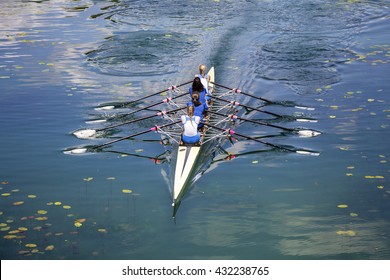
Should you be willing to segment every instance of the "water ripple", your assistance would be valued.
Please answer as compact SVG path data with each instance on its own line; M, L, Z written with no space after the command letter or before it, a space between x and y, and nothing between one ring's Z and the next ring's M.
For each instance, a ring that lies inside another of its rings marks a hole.
M171 57L189 57L191 53L196 47L197 43L192 41L190 37L179 33L169 33L162 31L141 31L126 33L119 33L109 38L98 48L87 53L88 61L97 71L105 74L123 76L130 76L159 75L177 72L178 62L172 61Z

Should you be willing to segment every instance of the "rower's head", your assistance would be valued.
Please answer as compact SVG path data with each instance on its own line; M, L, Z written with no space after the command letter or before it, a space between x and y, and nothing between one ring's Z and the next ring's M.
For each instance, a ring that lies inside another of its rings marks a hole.
M200 64L199 67L199 72L202 76L203 75L206 73L207 69L206 65L202 64Z
M204 87L199 77L195 77L195 79L193 81L192 88L193 92L195 91L202 92L204 89Z
M195 106L191 105L187 107L187 113L189 117L192 117L194 114L194 107Z
M198 106L202 104L199 100L200 96L200 93L197 91L193 91L192 94L192 101L195 106Z

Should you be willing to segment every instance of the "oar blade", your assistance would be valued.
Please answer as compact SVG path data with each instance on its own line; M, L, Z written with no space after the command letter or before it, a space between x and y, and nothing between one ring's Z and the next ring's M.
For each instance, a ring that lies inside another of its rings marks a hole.
M108 110L112 110L116 108L114 105L109 105L105 106L97 107L93 110L99 111Z
M84 129L80 130L73 132L73 135L80 139L88 139L93 138L96 134L96 130L94 129Z
M319 135L322 134L321 132L313 130L306 129L304 130L300 130L297 132L300 137L314 137Z
M73 155L77 155L84 154L86 153L88 149L86 148L75 148L70 150L64 151L64 154Z
M318 152L313 151L301 150L297 150L296 152L297 154L306 155L318 156L321 154Z

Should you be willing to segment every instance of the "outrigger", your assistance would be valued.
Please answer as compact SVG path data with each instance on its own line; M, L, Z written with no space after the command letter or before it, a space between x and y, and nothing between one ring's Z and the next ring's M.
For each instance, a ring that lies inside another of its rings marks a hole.
M71 154L82 154L88 152L102 151L106 147L118 142L152 132L157 132L161 134L163 144L172 151L172 160L162 160L171 164L173 172L172 189L172 196L173 216L175 216L186 191L205 171L206 161L211 161L215 153L227 139L234 145L233 138L253 141L283 151L309 155L319 155L319 152L303 149L297 149L293 147L275 144L262 140L257 137L243 134L236 131L239 125L246 122L258 125L272 127L302 137L313 137L322 133L316 130L303 128L289 128L275 124L275 120L303 122L316 122L315 119L301 117L285 116L261 109L261 107L271 104L286 107L292 107L303 110L314 110L314 108L298 105L292 102L277 102L243 92L235 88L226 87L215 82L215 70L212 66L207 74L210 78L208 91L211 98L207 115L204 119L204 130L201 135L201 139L199 143L191 145L180 143L182 128L180 116L185 114L186 104L191 99L187 89L182 91L182 87L191 83L191 81L176 86L172 86L166 89L128 102L104 104L96 109L103 110L114 110L118 109L125 110L129 107L137 106L139 102L155 96L164 95L164 99L135 110L110 117L106 121L122 121L105 127L90 129L92 128L78 130L72 133L77 137L83 139L95 139L107 137L105 132L124 125L129 125L159 117L160 121L150 128L100 144L69 149L64 153ZM274 121L266 120L261 121L243 117L248 111L254 113L262 113L275 117ZM255 107L240 103L236 100L241 94L262 102L262 106ZM140 114L160 105L167 107L152 114L141 116L134 119L133 115ZM241 108L245 108L245 112L239 115ZM232 100L226 100L233 96ZM142 156L148 159L152 157Z

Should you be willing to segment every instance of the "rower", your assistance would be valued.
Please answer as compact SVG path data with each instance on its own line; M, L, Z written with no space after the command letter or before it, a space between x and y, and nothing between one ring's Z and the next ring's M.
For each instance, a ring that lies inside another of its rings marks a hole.
M205 89L207 94L209 93L208 84L210 80L210 76L206 73L207 69L206 65L202 64L200 64L199 67L199 74L195 75L195 77L199 77Z
M200 102L205 103L212 99L211 98L211 97L207 95L207 92L202 83L200 78L199 77L195 77L195 78L192 85L189 89L189 92L192 99L192 93L195 91L199 92L200 97L199 100Z
M200 118L200 122L202 122L198 125L198 129L202 129L204 125L203 124L203 120L207 113L208 107L207 103L203 103L199 101L200 97L200 96L199 92L195 91L193 91L192 96L192 103L190 102L186 105L193 105L194 107L194 116L199 116Z
M200 117L198 116L194 116L194 107L195 106L191 105L187 107L187 115L183 115L181 116L181 120L183 124L183 131L181 139L184 144L195 144L199 143L200 139L200 134L198 131L198 126L200 122Z

